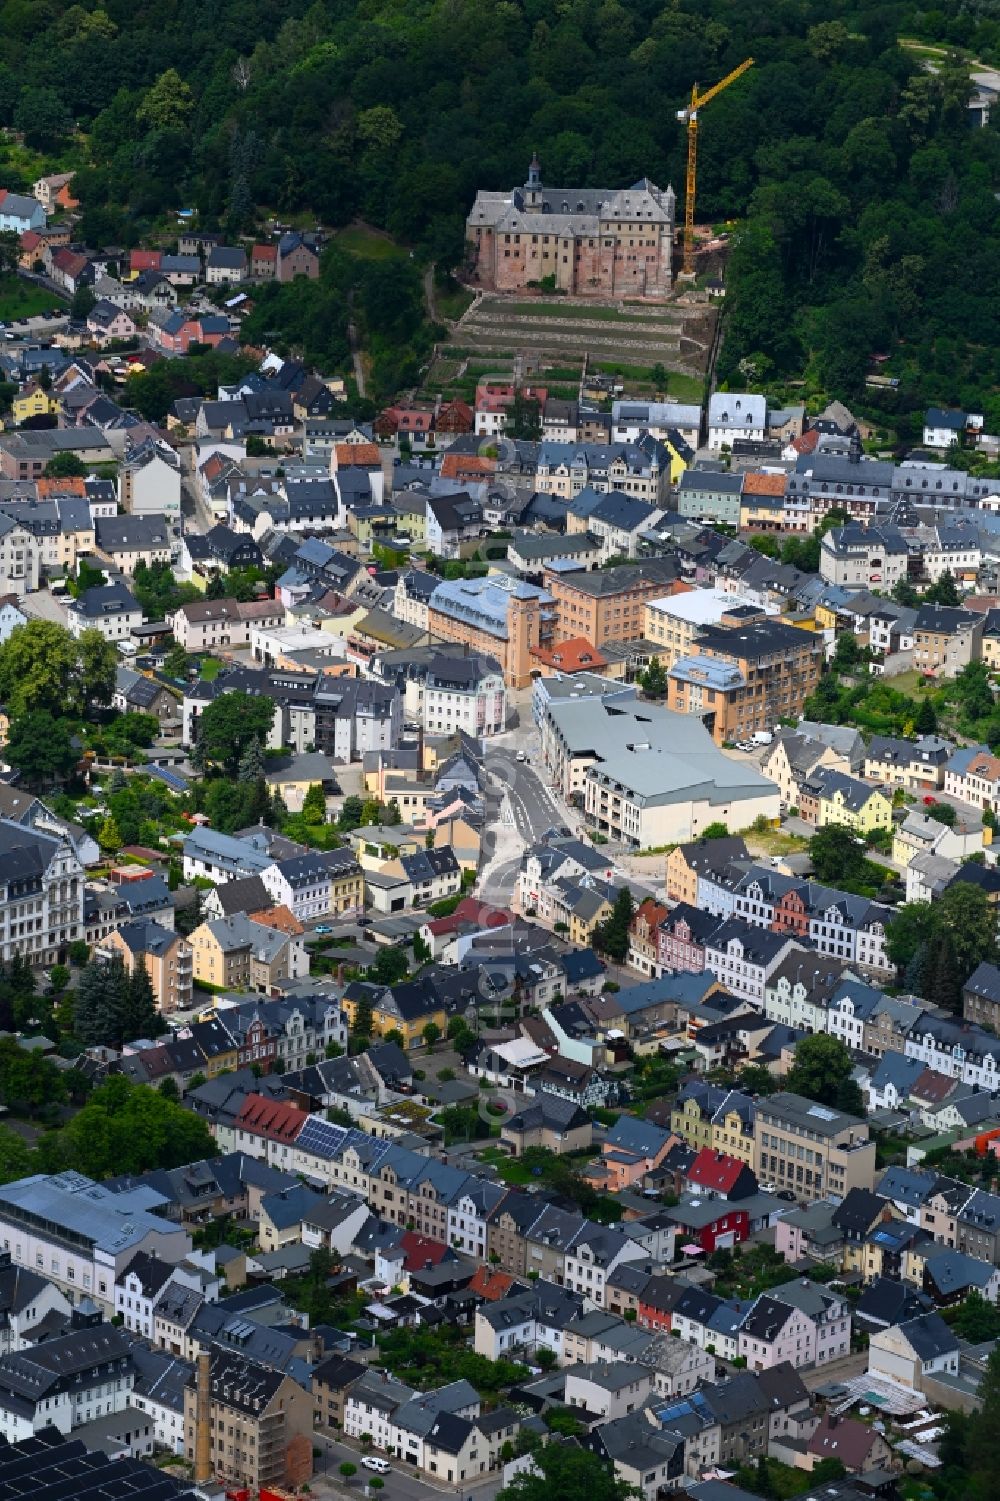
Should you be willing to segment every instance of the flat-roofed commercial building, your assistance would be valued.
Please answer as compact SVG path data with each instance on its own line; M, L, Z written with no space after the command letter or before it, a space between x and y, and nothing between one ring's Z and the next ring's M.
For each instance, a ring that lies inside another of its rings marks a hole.
M661 663L668 668L680 657L693 651L699 633L708 626L727 626L746 625L755 620L763 620L771 611L741 605L733 595L713 587L689 590L648 600L645 606L644 640L663 648L657 654Z
M700 721L624 695L620 690L604 698L553 699L542 722L542 756L547 769L560 794L582 804L588 827L639 849L697 838L710 823L722 821L737 829L748 827L760 815L772 820L778 816L778 788L755 769L721 754Z

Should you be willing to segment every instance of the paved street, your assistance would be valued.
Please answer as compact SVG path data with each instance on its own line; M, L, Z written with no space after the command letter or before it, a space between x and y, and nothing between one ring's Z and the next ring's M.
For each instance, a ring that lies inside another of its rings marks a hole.
M193 530L203 534L208 532L216 523L216 519L210 507L203 497L197 482L195 467L198 452L196 444L181 444L178 450L181 464L181 499L183 515L193 520Z
M516 830L525 844L530 844L552 826L569 825L569 813L546 784L538 770L540 763L540 746L537 731L532 724L486 742L486 764L489 771L502 785L507 795ZM519 753L527 757L525 761L516 760Z
M367 1473L360 1466L360 1449L355 1445L316 1431L313 1443L323 1451L315 1461L316 1472L311 1485L314 1493L342 1498L359 1498L367 1494L374 1498L376 1492L368 1492L363 1479ZM418 1478L411 1469L396 1461L390 1461L393 1469L383 1477L385 1487L377 1493L380 1501L427 1501L442 1496L461 1498L474 1496L477 1501L490 1501L501 1487L500 1477L495 1474L477 1483L469 1482L460 1488L446 1484L432 1485L422 1477ZM342 1461L358 1464L358 1474L346 1483L337 1471Z

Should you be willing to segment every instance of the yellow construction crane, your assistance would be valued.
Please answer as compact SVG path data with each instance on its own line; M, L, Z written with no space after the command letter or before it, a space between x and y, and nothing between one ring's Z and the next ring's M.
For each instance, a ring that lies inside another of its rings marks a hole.
M754 59L748 58L719 82L702 94L698 94L698 84L693 84L690 104L677 112L677 119L687 124L688 143L683 254L683 273L694 274L694 219L696 186L698 111L752 67Z

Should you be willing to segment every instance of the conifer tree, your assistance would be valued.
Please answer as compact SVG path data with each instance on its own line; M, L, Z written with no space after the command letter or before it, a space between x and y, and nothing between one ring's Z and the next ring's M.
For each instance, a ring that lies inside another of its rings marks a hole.
M138 963L127 978L123 1013L122 1040L126 1042L141 1038L152 1038L161 1034L164 1029L163 1020L157 1008L149 974L144 964Z
M260 740L255 736L247 745L240 759L238 769L238 780L243 783L254 783L259 779L263 779L265 768L264 758Z
M103 983L98 1011L99 1026L102 1034L101 1039L106 1046L120 1047L125 1038L126 1021L128 1005L129 977L122 959L117 957L101 966Z
M73 1012L73 1033L86 1046L100 1045L103 1041L101 1033L101 1011L104 985L101 967L96 961L90 961L81 969L76 988Z

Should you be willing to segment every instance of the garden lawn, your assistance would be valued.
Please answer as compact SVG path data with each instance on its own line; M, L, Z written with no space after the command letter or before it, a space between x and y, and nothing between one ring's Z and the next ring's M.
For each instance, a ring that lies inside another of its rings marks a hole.
M15 275L0 278L0 321L12 321L50 312L56 309L64 310L63 303L54 291Z
M435 304L439 317L447 321L457 322L473 302L473 294L463 287L459 286L452 290L445 291L435 288Z
M521 1159L512 1158L498 1148L485 1148L479 1155L481 1161L490 1163L496 1167L500 1178L510 1186L524 1186L532 1182L535 1176L528 1165Z
M389 237L361 224L347 226L333 237L333 243L342 250L356 256L360 259L378 261L403 257L407 252Z

